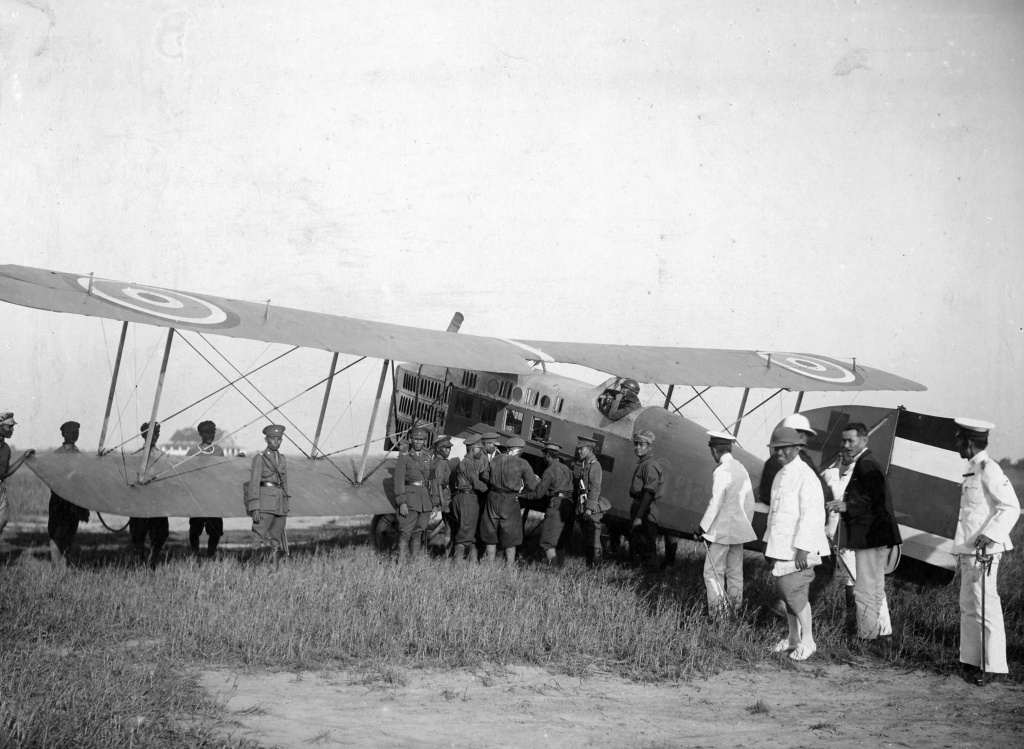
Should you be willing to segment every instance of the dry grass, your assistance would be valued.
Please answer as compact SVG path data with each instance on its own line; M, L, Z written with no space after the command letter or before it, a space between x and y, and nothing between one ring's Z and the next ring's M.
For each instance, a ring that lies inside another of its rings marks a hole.
M191 671L213 665L318 671L342 667L364 674L367 686L392 690L408 684L407 667L500 667L504 664L532 664L571 674L602 671L648 681L694 677L764 661L792 669L789 659L766 652L785 626L766 611L774 588L761 560L748 554L744 607L728 616L708 618L701 575L704 554L691 542L681 542L679 562L670 574L645 575L634 569L610 566L589 572L577 558L556 574L536 564L518 567L455 565L427 557L400 567L365 546L313 546L280 568L244 564L233 558L202 565L180 557L152 572L83 556L83 566L63 573L26 554L0 571L0 746L49 746L244 746L241 740L217 738L227 719L197 688ZM889 588L894 631L891 647L880 657L846 634L844 592L834 583L819 591L814 604L820 660L877 659L899 667L950 671L957 663L959 624L956 583L931 589L893 579ZM1011 673L1024 673L1024 570L1018 553L1006 555L1000 574ZM1024 543L1024 526L1017 526L1014 543ZM37 501L21 498L20 513Z

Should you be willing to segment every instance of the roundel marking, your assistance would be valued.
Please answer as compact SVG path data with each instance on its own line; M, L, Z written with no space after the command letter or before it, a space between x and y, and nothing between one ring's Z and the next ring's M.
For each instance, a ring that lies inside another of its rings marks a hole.
M88 290L91 282L92 286L91 294L96 297L112 304L144 314L174 322L198 325L219 325L228 320L228 314L218 306L193 296L179 292L160 288L126 284L122 282L80 277L76 280L83 289Z
M838 384L851 383L858 379L854 372L835 362L821 358L798 354L783 352L758 352L759 356L766 360L770 359L772 365L778 365L795 373L821 381Z

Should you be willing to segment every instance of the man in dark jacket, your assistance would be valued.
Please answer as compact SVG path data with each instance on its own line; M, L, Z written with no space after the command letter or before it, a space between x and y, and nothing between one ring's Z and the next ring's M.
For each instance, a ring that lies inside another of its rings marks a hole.
M856 606L858 637L871 640L892 634L891 624L881 612L888 611L884 587L884 572L890 549L902 542L885 473L880 464L868 449L868 429L863 423L855 422L847 425L841 436L841 451L843 462L854 466L842 500L828 502L828 509L841 514L840 546L854 550L856 562L856 579L854 587Z

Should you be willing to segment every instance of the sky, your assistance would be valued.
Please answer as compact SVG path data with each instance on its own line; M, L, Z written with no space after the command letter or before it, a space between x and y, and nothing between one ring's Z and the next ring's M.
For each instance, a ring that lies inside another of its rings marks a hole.
M532 2L115 2L0 2L0 261L442 330L457 309L467 317L462 332L495 337L808 352L849 359L921 382L928 392L805 396L804 408L850 402L993 420L992 455L1024 457L1024 312L1020 288L1024 271L1024 5L1013 2ZM83 422L81 446L98 440L119 324L4 305L0 409L16 413L15 445L44 447L59 442L57 426L70 417ZM163 337L162 331L133 325L117 407L117 434L125 438L150 412ZM332 449L362 441L381 363L361 362L336 384L325 427ZM181 340L174 346L160 418L224 382ZM278 400L326 376L331 354L307 350L291 356L259 384ZM233 393L185 413L167 431L210 417L233 430L257 416ZM756 449L796 400L789 394L744 424L741 441ZM220 339L214 341L239 368L266 360L284 349ZM290 407L296 423L312 434L320 399L314 392ZM723 417L734 418L740 392L718 393ZM718 422L699 402L684 412L712 429ZM239 432L236 442L260 444L259 423Z

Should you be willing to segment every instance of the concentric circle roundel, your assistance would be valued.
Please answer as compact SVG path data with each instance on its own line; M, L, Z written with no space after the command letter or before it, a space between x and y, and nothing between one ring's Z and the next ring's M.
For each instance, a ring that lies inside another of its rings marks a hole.
M838 384L851 383L859 379L854 372L836 362L818 357L784 352L770 352L770 360L772 366L778 365L795 373L821 381ZM758 352L761 357L768 360L769 353L763 352Z
M79 276L76 281L83 289L89 290L91 280L92 287L91 292L92 296L112 304L171 322L208 326L222 326L229 318L229 313L214 304L190 295L171 290Z

